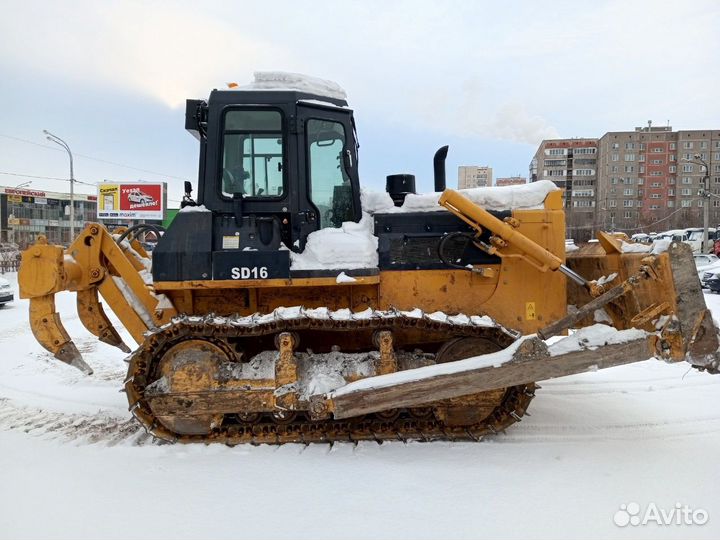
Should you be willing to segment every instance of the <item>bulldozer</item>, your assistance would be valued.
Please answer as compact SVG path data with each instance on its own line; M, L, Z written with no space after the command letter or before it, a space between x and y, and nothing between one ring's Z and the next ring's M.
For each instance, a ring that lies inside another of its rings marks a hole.
M390 174L385 193L360 192L356 126L343 89L327 81L290 75L256 74L255 83L213 90L207 100L186 100L185 128L200 142L197 201L186 181L183 207L166 231L144 224L109 231L99 223L89 223L69 247L50 245L42 235L22 255L19 277L20 297L29 299L30 325L36 340L60 361L92 374L55 310L55 294L74 290L80 321L101 341L129 353L124 389L132 416L154 436L165 441L270 444L373 440L476 440L502 432L523 417L543 380L655 358L667 362L683 362L709 373L719 373L718 331L705 304L689 248L680 242L637 247L600 231L598 241L566 254L562 191L548 180L521 186L452 190L445 187L445 146L434 157L434 192L418 195L413 174ZM129 348L107 317L100 296L136 343ZM162 232L151 256L141 246L143 231Z

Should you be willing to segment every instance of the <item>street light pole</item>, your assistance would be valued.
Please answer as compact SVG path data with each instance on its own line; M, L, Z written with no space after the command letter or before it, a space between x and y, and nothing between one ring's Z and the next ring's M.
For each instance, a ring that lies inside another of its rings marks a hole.
M69 156L70 166L70 242L71 244L75 237L75 222L74 199L74 181L73 158L69 145L62 139L46 130L42 130L48 140L57 144L64 148L67 152Z

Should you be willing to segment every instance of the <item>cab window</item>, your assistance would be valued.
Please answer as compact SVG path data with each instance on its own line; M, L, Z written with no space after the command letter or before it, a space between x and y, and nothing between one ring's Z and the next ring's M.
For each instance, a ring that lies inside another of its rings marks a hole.
M278 197L284 195L283 172L283 141L281 112L272 110L231 110L225 113L221 178L221 188L224 195L232 197L237 194L247 197L261 198Z
M352 189L349 175L345 167L343 156L346 138L343 124L338 122L315 119L309 119L306 124L308 145L309 168L310 198L319 211L319 221L320 227L340 227L343 222L354 219Z

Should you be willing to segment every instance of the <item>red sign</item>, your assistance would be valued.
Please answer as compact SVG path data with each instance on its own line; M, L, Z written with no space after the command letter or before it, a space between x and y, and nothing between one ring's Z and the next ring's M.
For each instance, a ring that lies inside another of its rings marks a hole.
M120 197L120 211L135 211L162 212L162 186L158 184L121 184Z

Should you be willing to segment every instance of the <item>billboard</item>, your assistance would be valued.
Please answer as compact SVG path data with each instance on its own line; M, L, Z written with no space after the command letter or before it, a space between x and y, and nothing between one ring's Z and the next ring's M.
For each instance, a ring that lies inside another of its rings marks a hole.
M97 215L99 219L137 219L164 220L164 205L165 183L108 183L102 182L98 187L98 198Z

